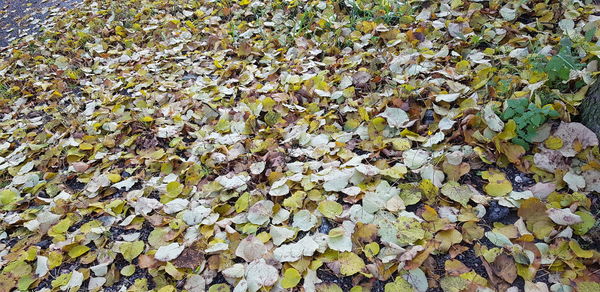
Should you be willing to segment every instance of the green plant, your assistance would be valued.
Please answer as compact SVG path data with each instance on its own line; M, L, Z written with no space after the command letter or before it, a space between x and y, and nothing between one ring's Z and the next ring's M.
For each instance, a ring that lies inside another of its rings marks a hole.
M564 82L569 80L571 70L580 70L586 65L581 63L579 57L573 54L573 44L571 40L567 38L565 38L560 41L559 53L550 58L538 55L530 58L530 61L533 67L533 70L546 73L548 77L548 81L546 84L552 89L558 89L562 91L568 88L568 85Z
M361 21L373 21L379 23L385 23L389 25L394 25L401 21L402 17L413 14L414 10L410 3L397 2L386 0L364 1L366 0L343 0L341 4L346 10L346 11L350 17L351 28L355 28L356 24Z
M6 85L2 83L0 83L0 98L7 98L8 96L9 87Z
M520 98L516 99L510 99L506 101L506 107L504 111L501 115L501 119L505 121L514 120L517 126L516 133L517 131L518 136L512 139L513 143L523 146L527 150L529 150L529 145L537 133L538 128L547 121L548 118L557 118L560 114L550 106L552 105L546 105L541 108L530 102L528 98Z

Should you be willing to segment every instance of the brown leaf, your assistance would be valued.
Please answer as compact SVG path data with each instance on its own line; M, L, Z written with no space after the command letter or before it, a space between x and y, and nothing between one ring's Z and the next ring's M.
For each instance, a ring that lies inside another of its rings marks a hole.
M445 269L449 276L458 276L465 273L469 272L471 269L458 260L446 260L445 263Z
M452 259L453 259L458 255L470 249L469 247L461 245L453 245L449 250L449 254Z
M74 162L72 165L75 170L80 173L82 173L86 171L89 167L89 164L82 162Z
M159 265L158 264L159 262L152 256L144 255L140 255L138 258L138 265L139 267L144 269L149 268L154 268Z
M500 254L502 255L497 256L493 263L490 265L495 274L507 282L512 284L517 277L517 270L516 265L512 257L504 254Z
M420 253L411 260L406 262L405 267L406 270L411 270L420 267L423 263L429 256L431 252L438 248L440 244L439 242L430 242L425 250Z
M353 237L360 241L367 242L369 242L375 239L377 235L377 229L378 231L377 225L372 224L368 224L358 223L356 226L356 230L353 235Z
M470 166L468 163L464 162L458 165L453 165L449 163L445 160L442 165L442 168L444 172L447 176L449 181L458 181L463 175L467 174L470 170Z
M359 71L352 76L353 82L354 85L358 87L363 87L366 85L367 85L371 78L371 74L365 71Z
M186 248L179 257L172 261L175 266L179 268L188 268L193 269L197 267L202 265L205 260L203 253L199 251L192 248Z

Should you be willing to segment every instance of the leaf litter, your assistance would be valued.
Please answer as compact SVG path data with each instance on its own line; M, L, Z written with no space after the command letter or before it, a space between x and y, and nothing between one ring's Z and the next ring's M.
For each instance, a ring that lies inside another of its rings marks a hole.
M79 291L440 291L595 291L598 285L598 197L600 158L597 136L578 121L577 108L598 71L599 9L586 1L340 1L90 1L49 20L42 32L16 41L0 53L0 100L2 107L0 146L0 259L0 290Z

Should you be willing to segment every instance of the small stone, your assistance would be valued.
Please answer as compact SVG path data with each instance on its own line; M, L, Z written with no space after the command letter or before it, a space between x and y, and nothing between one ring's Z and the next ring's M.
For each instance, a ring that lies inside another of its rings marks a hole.
M488 208L486 217L489 222L497 222L508 216L509 212L509 208L499 205L497 201L496 202L495 200L490 202L490 204Z

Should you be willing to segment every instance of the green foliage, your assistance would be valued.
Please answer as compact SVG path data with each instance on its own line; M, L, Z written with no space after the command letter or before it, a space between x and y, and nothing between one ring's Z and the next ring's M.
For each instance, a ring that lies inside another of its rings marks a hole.
M559 53L550 58L538 55L530 58L534 70L540 72L545 72L548 77L548 82L545 84L552 89L566 90L568 86L564 82L568 80L571 70L580 70L586 65L581 63L579 57L573 54L573 44L571 40L567 38L565 38L560 41Z
M568 39L562 39L561 42L561 46L560 50L558 54L552 57L545 67L545 72L548 73L549 81L552 82L565 81L569 79L569 74L571 70L578 70L582 68L584 64L580 64L578 59L572 53L572 42Z
M556 100L560 99L560 97L556 92L552 91L547 88L543 88L540 90L536 91L536 95L539 99L542 105L543 104L551 104Z
M399 23L412 21L412 18L405 18L405 16L409 16L413 14L414 10L412 6L408 3L385 0L368 1L360 0L343 0L343 6L347 8L350 16L351 22L354 24L360 21L373 21L379 23L384 23L389 25L393 25Z
M0 83L0 99L3 98L8 98L9 96L9 87L7 85Z
M511 142L522 146L527 150L529 150L529 144L535 136L539 127L546 122L547 118L557 118L560 114L553 109L551 105L547 105L541 108L532 103L531 104L527 98L521 98L517 99L511 99L506 101L507 105L505 111L501 114L501 118L505 121L514 120L517 126L517 130L518 137L513 138Z

